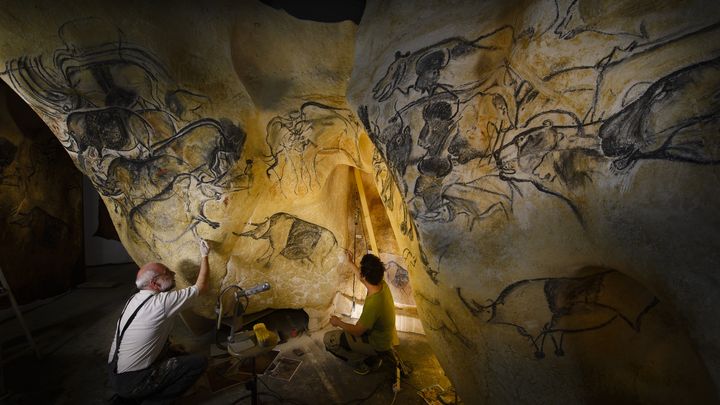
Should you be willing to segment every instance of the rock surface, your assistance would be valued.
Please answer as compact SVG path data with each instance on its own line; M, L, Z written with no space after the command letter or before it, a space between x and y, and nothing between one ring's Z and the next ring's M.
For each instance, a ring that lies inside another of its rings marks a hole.
M82 178L67 154L55 139L54 135L21 99L4 83L0 83L0 266L16 300L22 304L63 293L77 283L84 281L84 269L82 265ZM10 305L4 298L1 305Z
M0 56L8 66L2 77L46 121L79 168L101 193L123 242L136 262L161 261L178 270L181 286L194 280L198 259L194 241L198 236L210 240L213 289L270 281L272 291L252 297L250 311L270 307L302 307L321 325L336 294L363 296L352 288L352 257L359 255L354 167L374 182L379 195L371 211L382 252L387 254L396 301L416 306L437 356L466 403L717 402L720 383L720 296L717 292L720 247L718 205L720 36L715 2L545 1L513 2L368 2L360 24L304 21L260 3L165 6L158 4L45 3L37 9L19 4L1 12ZM196 310L212 318L213 297Z
M426 2L419 10L408 3L369 2L357 35L356 58L348 96L379 152L376 168L382 189L394 180L400 195L388 191L397 223L409 214L416 229L404 228L404 244L419 247L425 271L411 272L419 308L435 351L465 400L472 403L701 402L716 400L720 375L717 271L720 267L717 188L719 153L720 30L710 2L469 2Z

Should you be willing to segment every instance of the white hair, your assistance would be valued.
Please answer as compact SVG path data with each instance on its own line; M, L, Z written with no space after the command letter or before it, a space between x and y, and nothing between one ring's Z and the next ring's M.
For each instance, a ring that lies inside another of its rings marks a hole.
M153 278L158 275L157 269L156 271L154 267L143 272L137 276L136 281L136 287L141 290L147 288L150 284Z
M175 286L175 282L174 278L170 279L170 280L160 278L162 279L159 279L160 292L166 292L171 290L176 287Z

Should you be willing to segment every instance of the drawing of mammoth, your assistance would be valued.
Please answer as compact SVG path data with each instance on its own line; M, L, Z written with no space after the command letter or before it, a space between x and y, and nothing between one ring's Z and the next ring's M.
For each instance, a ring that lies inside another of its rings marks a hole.
M582 277L543 278L523 280L511 284L504 288L497 297L487 305L482 305L474 300L469 301L462 296L461 288L457 287L457 295L474 316L478 316L482 313L490 315L486 323L512 326L522 336L528 339L535 351L535 358L545 358L544 345L547 336L551 339L557 356L564 356L563 344L565 333L581 333L601 329L620 319L635 331L639 333L642 319L659 301L655 296L621 273L614 269Z
M233 233L238 236L250 237L256 240L264 239L269 242L268 248L256 261L264 261L268 265L280 255L288 259L322 266L324 260L330 256L332 252L337 246L337 241L334 235L330 230L310 222L305 221L293 215L279 211L261 223L251 223L255 228L249 231L241 233Z
M266 156L266 174L269 178L274 173L281 184L285 184L297 194L304 194L313 189L315 183L319 186L324 179L322 172L318 172L320 162L328 155L338 154L359 166L359 151L357 142L360 126L350 111L344 108L330 106L314 101L307 101L296 110L292 110L286 114L273 117L267 124L265 140L271 153Z

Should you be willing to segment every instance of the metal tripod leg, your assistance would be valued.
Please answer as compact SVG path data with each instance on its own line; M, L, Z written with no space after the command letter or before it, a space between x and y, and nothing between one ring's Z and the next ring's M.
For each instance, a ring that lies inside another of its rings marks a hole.
M37 347L25 322L21 312L14 297L1 268L0 269L0 287L2 287L0 290L0 297L8 296L12 307L19 322L22 328L30 346L35 353L38 358L42 357Z
M10 394L6 392L6 390L4 376L4 368L2 365L2 349L0 346L0 400L4 399Z
M0 269L0 297L9 297L12 308L22 328L30 346L38 359L41 357L40 352L36 345L26 324L8 283L1 268ZM6 390L4 375L4 365L2 357L2 348L0 344L0 399L4 399L9 394Z
M255 368L256 366L256 358L257 357L253 356L251 361L252 373L252 379L246 383L246 388L250 390L251 394L251 405L258 405L258 392L257 388L258 378Z

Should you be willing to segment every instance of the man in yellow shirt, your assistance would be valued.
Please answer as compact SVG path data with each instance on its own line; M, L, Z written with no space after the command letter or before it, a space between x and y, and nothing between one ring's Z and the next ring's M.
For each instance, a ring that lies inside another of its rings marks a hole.
M383 278L385 270L382 262L376 255L366 254L362 259L360 265L360 280L366 287L368 291L362 313L356 324L345 323L334 315L330 319L331 325L342 329L327 332L324 337L324 342L327 350L352 365L356 373L364 375L380 367L382 361L378 354L382 352L386 352L399 343L395 326L394 301L389 288Z

